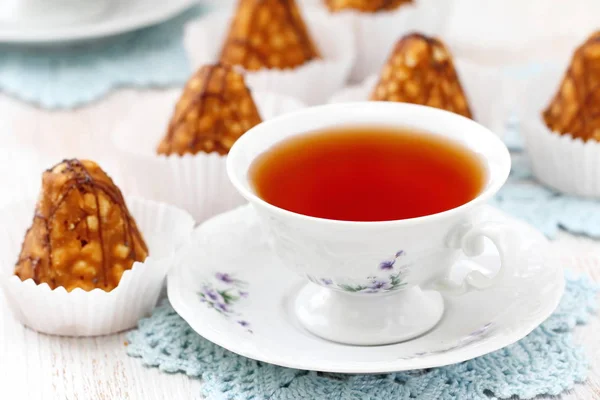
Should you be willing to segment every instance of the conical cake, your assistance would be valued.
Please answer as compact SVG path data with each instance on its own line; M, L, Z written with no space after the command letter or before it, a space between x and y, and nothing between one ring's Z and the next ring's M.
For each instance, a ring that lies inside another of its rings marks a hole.
M61 286L70 291L78 287L88 291L98 287L108 292L117 286L124 271L132 268L134 261L144 261L149 253L144 240L127 208L121 193L107 174L93 161L66 160L43 173L42 187L31 226L26 233L21 252L15 268L15 274L23 280L31 278L38 284L47 283L52 289Z
M393 10L405 4L412 3L414 0L323 0L331 12L333 12L348 9L352 9L364 12L368 12L372 13L376 12Z
M222 155L227 154L234 143L241 135L262 121L249 90L246 86L242 75L230 67L219 65L203 66L187 83L182 95L175 108L173 116L169 124L167 135L161 141L157 150L159 154L179 154L205 152L217 152Z
M449 52L440 40L415 33L406 36L398 41L386 64L381 71L380 78L371 96L371 100L403 102L424 105L451 111L466 117L473 118L471 112Z
M562 81L558 91L543 114L544 121L550 130L563 134L570 134L574 137L585 140L592 139L600 141L600 30L588 38L574 53L569 67Z
M221 63L232 65L239 65L248 70L258 70L264 68L274 68L279 69L294 68L320 56L312 40L295 1L291 0L239 0L235 15L230 25L228 36L223 46L220 58Z

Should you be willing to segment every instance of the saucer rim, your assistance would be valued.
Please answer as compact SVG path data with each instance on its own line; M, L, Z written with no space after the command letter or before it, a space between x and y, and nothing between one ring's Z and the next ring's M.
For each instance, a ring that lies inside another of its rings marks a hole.
M557 308L564 293L565 287L565 281L564 272L557 260L552 260L549 264L554 270L552 277L553 286L557 288L551 301L544 304L543 311L538 311L536 318L527 320L527 324L522 324L511 330L510 334L503 334L484 347L483 351L479 346L454 349L443 353L405 359L398 358L390 361L354 361L342 367L338 363L330 367L326 364L318 365L308 365L304 362L297 363L292 359L272 353L267 354L246 343L238 343L233 347L230 340L223 340L222 334L209 325L199 323L198 318L188 318L194 314L194 309L186 303L182 296L175 295L176 289L180 286L176 277L179 271L185 267L185 263L180 263L170 271L167 283L167 292L169 300L173 308L190 326L196 333L213 343L234 353L250 359L287 368L292 368L300 370L314 370L331 373L358 374L371 374L396 372L441 367L467 361L494 352L518 342L533 331L549 317ZM485 207L513 223L519 224L521 229L529 229L538 232L535 228L523 221L517 219L487 204ZM356 347L387 347L395 344L375 346L359 346L343 345L349 348ZM339 344L318 337L318 336L308 333L319 340L335 345ZM444 356L453 356L452 360L444 361ZM543 235L539 234L542 241L549 242ZM449 298L444 294L444 299ZM201 225L195 229L201 229ZM246 341L252 343L257 341ZM251 207L247 205L241 207Z

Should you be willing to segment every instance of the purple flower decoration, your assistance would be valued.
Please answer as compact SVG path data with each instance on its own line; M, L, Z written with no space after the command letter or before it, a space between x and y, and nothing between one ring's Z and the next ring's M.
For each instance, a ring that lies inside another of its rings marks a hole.
M235 279L233 275L226 273L214 273L210 282L205 282L198 294L201 302L210 308L215 310L228 319L233 318L239 318L240 313L236 309L236 305L241 299L249 296L249 292L240 289L248 283L238 279ZM253 332L249 329L250 323L244 320L232 320L246 329L247 332L251 333Z
M234 283L235 280L233 278L230 274L226 273L216 273L215 276L217 279L223 282L230 284Z
M203 294L206 301L212 303L226 303L226 302L222 295L214 289L209 287L205 286L202 291L202 295Z
M332 285L336 288L343 291L353 293L379 293L399 289L407 284L404 276L408 267L406 262L402 264L397 263L399 257L407 255L401 250L395 253L395 258L386 260L379 263L378 272L368 276L360 283L342 284L334 283L331 279L325 278L318 279L310 277L311 281L327 286ZM385 271L384 273L379 271Z
M224 312L230 312L230 310L227 306L226 304L222 303L216 303L215 306L215 308Z
M380 291L388 290L392 288L392 286L390 282L384 281L373 281L369 287L369 289Z
M390 261L388 260L389 261L384 261L380 263L379 268L382 270L392 270L394 266L395 262L395 260Z
M215 301L222 300L222 296L218 293L214 289L205 287L203 291L203 292L207 298L213 301Z

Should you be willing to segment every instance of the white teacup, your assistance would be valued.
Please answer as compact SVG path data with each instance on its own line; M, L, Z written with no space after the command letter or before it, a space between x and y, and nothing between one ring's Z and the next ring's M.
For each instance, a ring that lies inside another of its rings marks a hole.
M391 343L411 339L431 329L443 315L444 303L440 291L460 295L470 291L485 289L497 283L510 269L516 256L514 237L507 226L481 221L479 210L503 185L509 174L511 162L509 152L500 139L487 129L471 120L452 113L428 107L401 103L366 102L328 105L305 109L264 122L250 130L237 141L229 153L227 161L228 174L235 187L254 207L269 236L273 249L286 267L290 267L309 280L296 299L295 310L300 321L308 330L326 339L349 344L372 345ZM269 204L256 195L250 182L249 169L253 161L262 153L285 138L331 127L354 126L361 124L413 129L452 138L480 156L487 171L487 180L483 189L475 199L459 207L433 215L403 220L379 222L356 222L320 219L291 212ZM473 269L460 284L449 281L448 276L461 251L468 256L475 256L483 249L483 237L491 239L498 249L502 263L499 271L492 277Z
M113 0L0 0L0 22L6 24L12 24L21 27L36 26L51 27L82 23L101 16L109 7Z

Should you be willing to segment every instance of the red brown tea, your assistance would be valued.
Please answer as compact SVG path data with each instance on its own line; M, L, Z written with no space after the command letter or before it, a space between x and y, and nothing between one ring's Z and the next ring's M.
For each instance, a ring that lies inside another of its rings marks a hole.
M258 157L251 166L250 175L252 184L259 197L271 204L290 211L310 216L328 219L352 221L382 221L406 219L439 213L465 204L477 196L485 184L485 168L476 154L454 141L437 135L407 130L369 126L330 129L292 137L277 144Z

